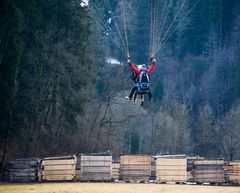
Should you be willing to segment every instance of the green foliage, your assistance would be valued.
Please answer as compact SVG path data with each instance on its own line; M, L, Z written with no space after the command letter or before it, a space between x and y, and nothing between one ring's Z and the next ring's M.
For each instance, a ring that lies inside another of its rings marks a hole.
M43 151L55 152L59 141L63 134L78 130L77 117L83 113L83 107L87 100L88 90L95 82L95 68L93 64L93 54L89 38L91 34L90 31L90 23L87 9L65 0L48 2L23 0L24 1L1 1L1 17L0 24L6 31L6 37L8 37L5 42L1 41L1 48L5 47L0 58L1 70L0 74L1 92L1 113L0 111L1 119L1 136L5 139L11 128L15 129L11 137L19 136L15 141L20 143L23 147L18 150L30 154ZM42 148L38 145L42 142ZM50 144L51 148L47 148Z

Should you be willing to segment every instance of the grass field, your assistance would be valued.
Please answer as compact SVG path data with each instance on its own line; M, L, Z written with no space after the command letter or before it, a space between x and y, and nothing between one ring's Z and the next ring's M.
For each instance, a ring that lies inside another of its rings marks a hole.
M0 184L0 193L240 193L240 187L218 186L209 186L187 185L179 185L157 184L139 184L117 183L41 183L37 184Z

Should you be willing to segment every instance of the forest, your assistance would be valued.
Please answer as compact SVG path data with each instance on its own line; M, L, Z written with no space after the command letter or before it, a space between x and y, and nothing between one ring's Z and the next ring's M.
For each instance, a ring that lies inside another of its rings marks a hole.
M197 155L211 158L240 159L240 1L236 0L118 0L46 0L0 0L0 164L2 168L7 159L17 157L35 157L111 151L114 156L125 154L178 154ZM134 64L149 64L149 60L153 53L156 60L155 68L150 77L153 102L149 102L146 96L144 107L134 104L125 99L134 85L130 75L131 71L127 63L128 54Z

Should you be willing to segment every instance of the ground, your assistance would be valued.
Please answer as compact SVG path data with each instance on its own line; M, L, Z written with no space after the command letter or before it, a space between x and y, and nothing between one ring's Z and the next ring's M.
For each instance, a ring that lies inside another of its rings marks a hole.
M181 185L159 184L141 184L119 183L39 183L37 184L0 184L0 193L240 193L240 186L236 187L225 186L221 186L187 185Z

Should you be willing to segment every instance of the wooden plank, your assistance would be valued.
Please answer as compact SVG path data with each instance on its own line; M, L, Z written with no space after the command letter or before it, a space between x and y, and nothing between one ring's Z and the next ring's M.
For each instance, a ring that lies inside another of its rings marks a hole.
M42 180L53 181L70 181L74 179L74 176L72 175L54 175L52 176L44 176L43 175Z
M112 156L81 156L81 162L84 161L108 161L112 162Z
M224 161L222 160L193 160L195 166L196 165L223 165L224 163Z
M43 170L42 173L43 176L47 175L45 176L52 175L74 175L75 171L73 170L61 170L47 171Z
M73 159L65 159L61 160L44 160L42 161L42 165L46 166L47 165L74 165L75 164L75 160Z
M149 179L149 177L140 176L134 177L136 176L125 176L127 177L123 176L121 179L124 181L134 181L134 182L138 181L142 181L147 182Z
M147 172L137 172L133 173L128 171L124 171L123 173L122 170L120 174L122 177L127 176L134 176L132 177L137 176L150 176L150 172L145 173Z
M37 173L35 172L33 173L9 173L9 176L12 177L33 177L37 176Z
M157 167L156 165L156 171L160 171L171 170L179 171L180 170L187 171L186 165L184 166L174 166L176 165L172 166L162 166L158 165Z
M20 163L22 164L13 164L8 166L9 169L23 169L34 168L38 168L38 165L37 164L33 165L32 164L28 165L30 164L26 164Z
M228 163L230 164L228 165L240 165L240 161L232 161Z
M85 172L97 172L95 173L100 172L107 172L111 173L111 167L86 167L82 168L82 170L83 174Z
M70 169L75 170L75 166L73 165L46 165L48 166L44 166L43 169L44 171L49 170L72 170Z
M111 181L112 178L108 175L105 176L101 175L102 176L96 175L89 175L87 176L82 176L80 180L83 181Z
M33 168L21 169L15 169L12 168L8 169L9 174L10 173L12 172L16 172L19 173L17 172L21 173L19 172L26 173L36 172L39 170L37 168Z
M187 173L186 169L185 171L177 170L179 171L175 170L171 170L173 171L168 170L164 170L164 171L157 172L157 175L162 176L166 176L171 175L175 176L173 175L180 176L178 175L185 176L186 178Z
M156 179L158 182L186 182L186 178L183 176L157 176Z
M187 164L187 160L185 159L172 159L162 158L158 158L156 161L156 167L161 166L185 166L185 168Z
M29 165L37 165L38 164L38 160L12 160L7 163L10 165L20 164Z
M112 168L120 168L120 163L112 163Z
M217 178L202 178L204 179L198 178L199 179L195 180L195 182L202 183L223 183L226 181L223 179L218 178L220 179Z
M68 159L74 159L77 157L74 155L72 156L66 156L52 157L45 157L44 160L55 160Z
M224 170L194 170L194 174L196 175L200 175L201 173L201 175L208 174L223 174L224 172Z
M37 177L35 176L31 176L21 177L23 176L18 177L14 176L10 176L9 179L10 182L32 182L37 181Z
M124 166L126 167L123 166L119 169L123 170L150 170L150 166L137 167L133 165L128 165L130 166Z
M89 162L91 161L87 162L81 162L81 167L90 166L111 166L111 162L110 161L106 162L99 161L95 162Z
M131 155L129 156L121 156L120 159L120 163L121 165L126 164L139 164L146 163L150 163L150 157L145 155Z

